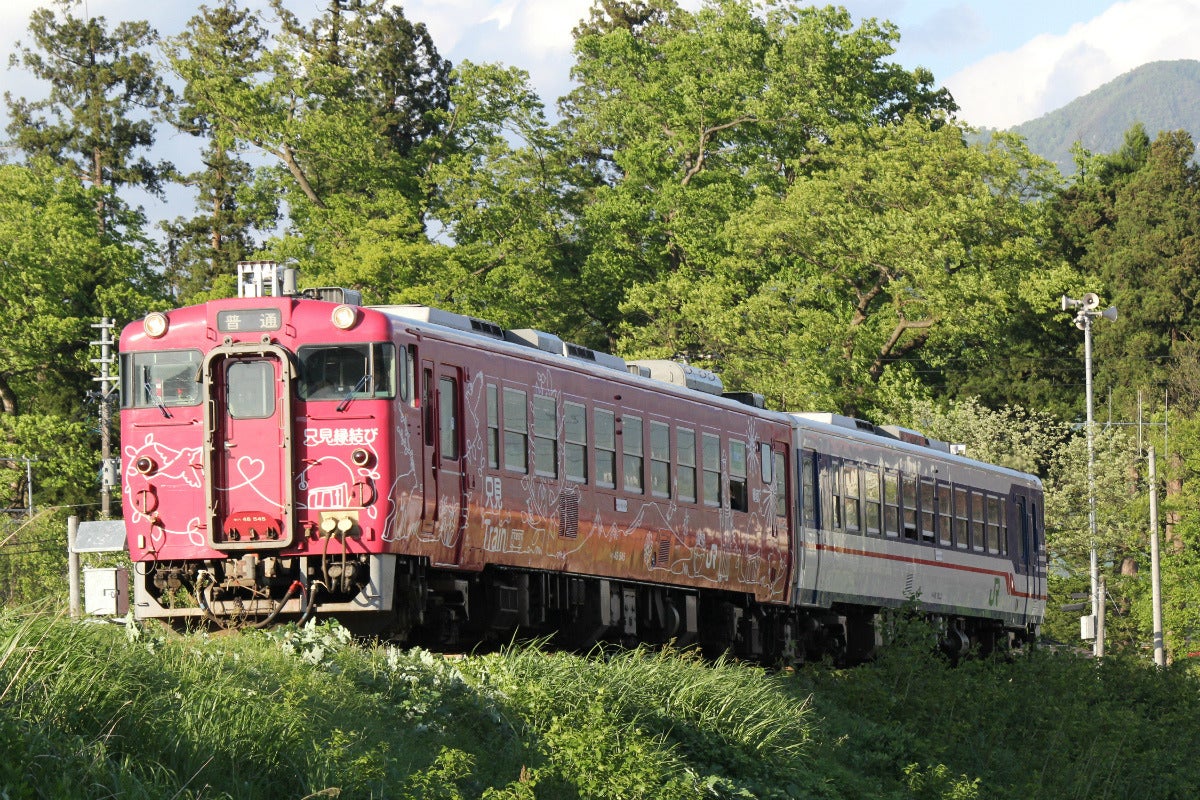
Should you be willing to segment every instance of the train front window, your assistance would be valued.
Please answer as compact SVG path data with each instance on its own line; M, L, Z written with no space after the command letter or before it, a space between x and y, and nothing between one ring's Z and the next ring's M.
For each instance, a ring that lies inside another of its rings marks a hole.
M203 357L199 350L144 352L124 353L121 358L122 406L126 408L144 408L186 406L199 405L201 397L200 370Z
M230 362L226 373L227 389L227 407L229 415L235 419L261 419L269 417L275 412L275 395L274 386L275 372L273 363L265 360L251 360Z
M359 343L350 344L307 346L299 348L297 355L299 366L298 396L304 400L345 400L349 398L390 398L396 395L396 349L389 343ZM401 360L406 360L407 350L402 350ZM403 366L402 374L407 375L407 365Z

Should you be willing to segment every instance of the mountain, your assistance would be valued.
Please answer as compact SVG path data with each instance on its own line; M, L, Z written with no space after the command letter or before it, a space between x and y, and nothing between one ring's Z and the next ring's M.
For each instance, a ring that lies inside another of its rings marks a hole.
M1137 122L1142 122L1152 141L1161 130L1186 130L1200 144L1200 61L1192 60L1154 62L1141 66L1056 110L1010 129L1024 137L1032 151L1056 163L1064 175L1074 173L1075 167L1070 149L1077 140L1092 153L1110 153L1122 146L1125 132Z

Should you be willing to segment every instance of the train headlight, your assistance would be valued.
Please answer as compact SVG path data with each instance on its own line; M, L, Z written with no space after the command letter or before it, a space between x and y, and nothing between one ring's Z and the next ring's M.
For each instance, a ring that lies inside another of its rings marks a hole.
M160 312L152 312L145 317L143 323L145 333L152 338L159 338L165 334L168 328L168 319L166 315Z
M147 456L139 456L134 463L135 468L141 475L149 475L155 471L156 465L153 459Z
M354 326L358 319L358 310L353 306L343 304L336 307L333 311L331 316L331 320L334 326L342 330L348 330Z
M372 460L370 451L363 448L356 448L351 454L351 460L356 466L363 467L369 466Z

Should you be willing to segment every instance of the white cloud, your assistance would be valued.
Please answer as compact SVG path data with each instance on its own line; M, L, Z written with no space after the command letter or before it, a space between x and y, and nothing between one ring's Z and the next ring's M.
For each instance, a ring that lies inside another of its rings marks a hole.
M1074 25L1063 35L1039 35L1016 50L992 55L951 76L945 83L961 107L960 116L971 125L1005 128L1036 118L1142 64L1161 60L1200 59L1200 0L1130 0L1114 4L1094 19Z

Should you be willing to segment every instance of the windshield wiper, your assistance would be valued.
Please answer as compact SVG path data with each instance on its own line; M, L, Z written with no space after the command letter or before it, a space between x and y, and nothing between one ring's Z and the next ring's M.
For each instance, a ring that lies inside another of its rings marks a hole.
M371 373L365 373L356 384L348 393L335 409L338 413L345 411L352 401L357 393L363 388L372 377Z
M170 418L172 417L164 403L154 390L150 382L146 380L144 387L148 398L152 398L154 402L165 418Z

